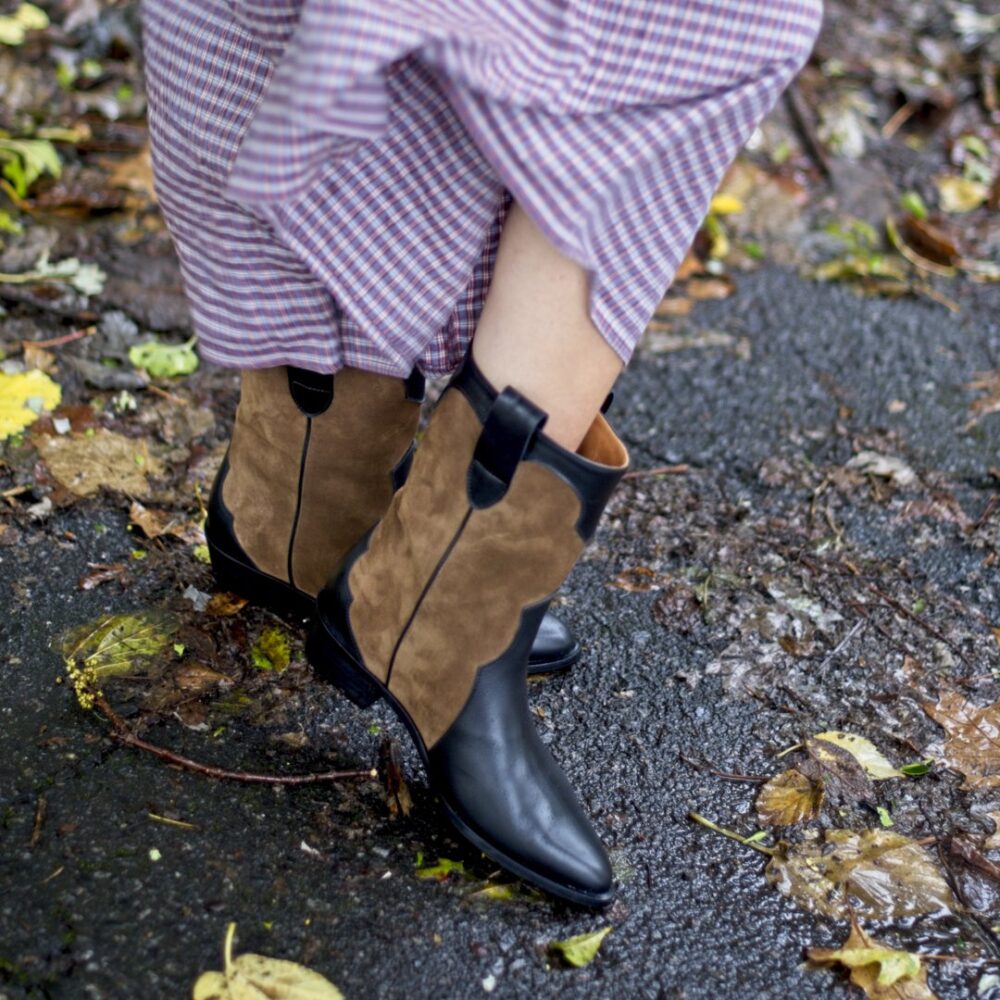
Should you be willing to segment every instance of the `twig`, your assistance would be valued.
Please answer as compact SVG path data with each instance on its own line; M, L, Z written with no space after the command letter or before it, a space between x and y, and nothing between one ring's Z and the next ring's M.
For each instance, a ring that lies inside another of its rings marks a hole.
M124 721L101 694L94 694L94 704L112 725L112 737L125 745L144 750L173 765L214 778L240 781L250 783L281 785L300 785L354 778L373 778L378 776L374 769L366 770L324 772L301 775L273 775L229 770L201 763L145 741L130 731Z
M753 849L772 857L777 853L775 849L766 847L746 838L735 832L722 827L709 820L705 817L695 812L688 812L688 818L697 823Z
M844 637L824 659L821 663L818 669L822 670L847 647L854 637L866 624L866 619L860 618Z
M33 826L29 844L31 848L37 847L41 840L43 823L46 815L47 803L44 796L39 796L37 800Z
M21 485L8 488L0 493L0 497L5 499L15 497L30 491L33 487L30 485Z
M661 475L681 475L690 472L690 466L684 462L680 464L659 466L648 469L635 470L624 475L623 479L633 479L646 478Z
M919 106L915 101L909 101L900 106L884 124L881 129L881 136L886 139L891 138L900 127L918 110Z
M96 327L92 326L76 330L64 335L46 340L34 341L22 341L22 347L30 346L40 348L47 348L60 346L74 341L90 335L96 331Z
M793 124L799 134L808 153L827 179L833 177L829 159L816 134L811 114L805 103L797 84L793 83L784 93L784 101L792 119Z
M193 830L198 828L194 824L174 819L150 812L147 815L149 819L169 826L185 829Z
M682 752L678 751L679 759L700 771L706 772L722 779L732 781L752 783L764 783L770 780L768 776L737 774L720 770L711 765L707 760L701 763L689 757Z
M874 584L868 583L867 588L900 614L919 625L936 638L953 648L951 642L937 629L907 609L892 597L885 593Z
M188 402L180 397L173 394L161 388L150 383L145 386L146 390L153 393L178 405L187 406Z

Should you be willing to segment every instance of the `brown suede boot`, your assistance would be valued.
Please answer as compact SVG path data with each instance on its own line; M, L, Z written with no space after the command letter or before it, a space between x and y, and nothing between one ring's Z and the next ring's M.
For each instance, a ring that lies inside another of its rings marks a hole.
M497 394L469 358L438 404L407 480L380 523L349 557L337 581L319 593L318 620L306 649L315 667L361 706L384 696L409 729L450 818L465 838L505 867L558 896L585 905L604 905L611 899L611 873L604 850L563 775L533 727L526 697L525 667L533 639L549 603L593 533L606 501L628 465L627 451L600 415L574 455L543 435L545 414L511 388Z
M416 370L406 381L352 369L325 375L291 367L243 371L241 394L231 445L213 487L205 531L212 563L219 585L280 612L309 617L314 611L316 594L339 570L347 554L381 518L409 471L424 392L424 379ZM549 614L537 636L531 657L531 673L565 669L579 658L579 646L565 625Z

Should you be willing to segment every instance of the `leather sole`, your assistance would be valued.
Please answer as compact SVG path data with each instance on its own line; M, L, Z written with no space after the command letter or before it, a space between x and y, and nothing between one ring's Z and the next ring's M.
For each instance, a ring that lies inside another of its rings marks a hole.
M207 542L214 575L220 588L242 596L255 605L265 607L282 616L310 621L316 614L315 599L284 581L274 577L229 555L214 544L209 536ZM577 663L582 655L579 644L575 643L571 650L561 658L553 660L529 658L528 671L529 675L544 675L565 671Z
M335 686L358 707L366 709L382 698L386 701L406 728L420 755L427 773L431 773L427 750L417 728L405 708L385 685L356 660L324 626L320 619L311 630L306 645L306 655L318 676ZM512 874L558 898L580 906L598 909L607 907L614 899L613 892L594 894L555 881L539 874L513 859L466 824L449 801L447 794L432 785L450 822L465 839Z

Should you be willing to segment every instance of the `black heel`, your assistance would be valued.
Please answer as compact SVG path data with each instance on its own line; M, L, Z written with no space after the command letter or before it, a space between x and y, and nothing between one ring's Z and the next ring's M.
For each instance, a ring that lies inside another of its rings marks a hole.
M337 687L347 698L360 708L368 708L383 696L378 684L366 675L362 668L353 663L329 636L321 624L317 624L311 630L306 643L306 655L319 677Z

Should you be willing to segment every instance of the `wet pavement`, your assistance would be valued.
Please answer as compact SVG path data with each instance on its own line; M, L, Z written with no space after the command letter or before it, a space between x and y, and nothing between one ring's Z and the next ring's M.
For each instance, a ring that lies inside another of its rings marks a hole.
M562 612L584 638L585 658L571 673L531 684L539 727L580 793L611 852L619 884L618 901L605 914L590 914L523 892L507 902L473 898L486 882L509 882L450 834L400 726L382 708L363 713L311 678L295 631L291 667L199 726L168 713L146 720L145 738L220 766L272 774L373 766L385 736L399 738L414 807L408 817L391 818L379 781L284 788L217 781L186 773L108 739L106 723L80 709L63 683L58 635L103 613L167 606L199 622L183 591L212 591L208 570L183 549L167 546L136 562L122 502L98 498L77 503L0 548L0 590L7 600L0 631L0 997L182 998L202 970L219 967L225 926L238 922L238 949L291 958L325 973L349 998L513 996L743 998L853 995L838 973L805 969L804 947L839 945L847 924L809 914L766 884L763 855L689 821L691 809L747 836L759 828L752 804L758 786L713 774L772 775L790 764L775 754L815 732L840 727L869 737L897 764L918 759L943 733L919 708L945 677L983 705L997 700L1000 571L996 564L1000 451L1000 413L967 428L973 374L1000 367L1000 289L963 285L958 316L930 301L861 299L845 286L807 283L788 271L766 269L742 277L731 300L699 304L682 329L698 345L707 331L726 333L725 345L658 352L652 340L620 382L614 414L639 471L683 464L686 470L628 479L562 597ZM970 997L1000 959L995 910L868 927L880 940L963 960L931 963L930 984L943 1000ZM985 813L1000 808L997 794L963 792L960 775L937 770L886 792L897 832L916 838L993 830ZM835 615L797 652L779 648L753 623L793 589ZM273 619L248 608L210 633L211 667L246 669L250 639ZM614 928L591 966L571 971L546 958L547 942L609 924ZM905 486L844 468L862 450L899 458L914 474ZM132 585L76 589L89 564L129 563ZM417 858L462 860L467 874L440 881L416 877ZM822 824L877 828L875 813L854 805ZM127 706L134 694L124 681L115 692ZM978 884L986 908L998 897Z

